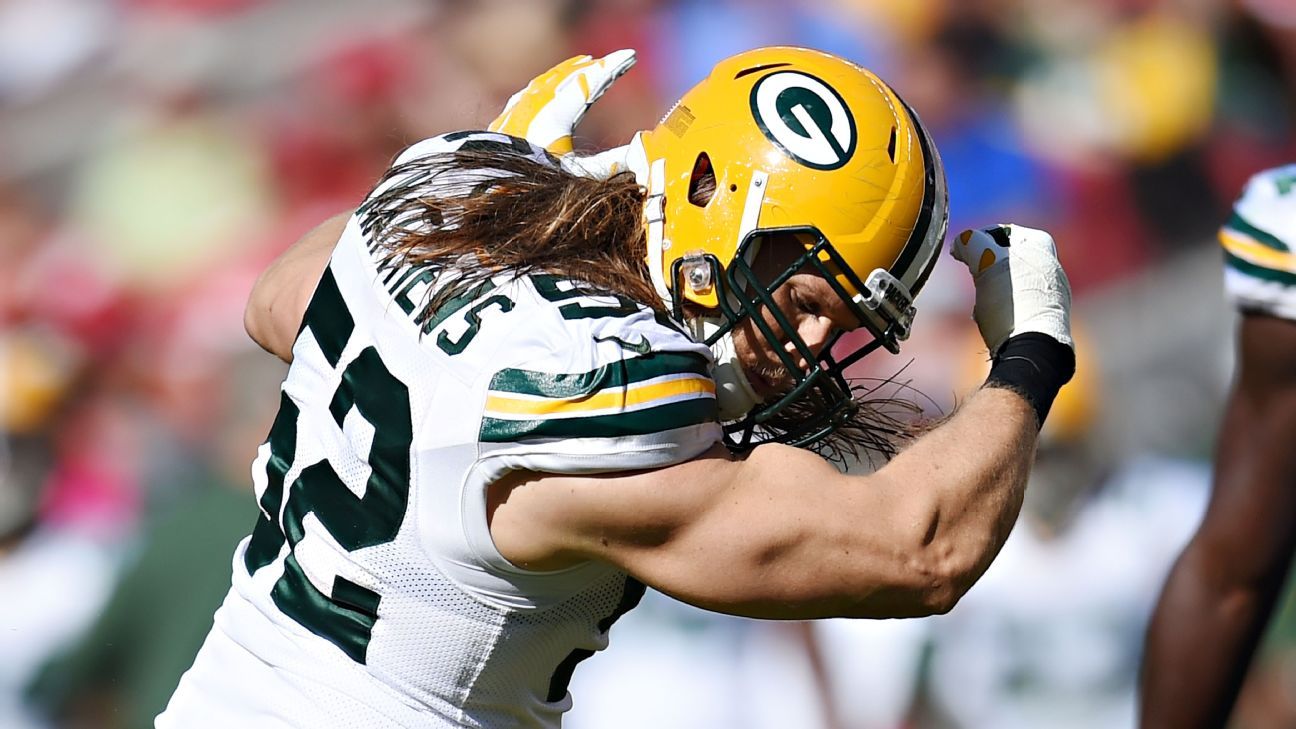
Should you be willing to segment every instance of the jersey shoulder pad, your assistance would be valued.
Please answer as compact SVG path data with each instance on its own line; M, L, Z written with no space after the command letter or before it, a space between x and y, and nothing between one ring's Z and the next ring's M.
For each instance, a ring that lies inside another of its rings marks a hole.
M660 467L692 458L721 439L710 350L659 318L652 310L614 297L573 296L556 302L549 316L540 316L529 334L528 357L512 366L494 368L489 379L478 437L485 451L509 451L524 459L513 467L551 472L588 473ZM536 288L543 290L554 281L541 281ZM546 327L552 330L550 337L542 334Z
M1251 178L1233 208L1232 214L1218 234L1224 251L1226 292L1240 308L1257 310L1296 320L1296 220L1296 164L1264 171Z

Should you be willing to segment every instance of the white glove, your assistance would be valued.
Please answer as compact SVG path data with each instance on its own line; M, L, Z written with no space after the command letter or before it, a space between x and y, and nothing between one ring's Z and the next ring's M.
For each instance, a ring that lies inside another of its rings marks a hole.
M636 62L634 50L624 48L599 59L587 55L577 56L566 60L533 79L526 87L511 97L500 115L488 125L488 130L520 137L562 158L573 152L572 134L587 110L608 88Z
M1059 262L1053 237L1046 232L1013 224L964 231L951 243L951 255L968 266L975 284L976 294L973 316L992 357L1009 337L1027 332L1041 332L1074 349L1070 328L1071 291L1068 280Z

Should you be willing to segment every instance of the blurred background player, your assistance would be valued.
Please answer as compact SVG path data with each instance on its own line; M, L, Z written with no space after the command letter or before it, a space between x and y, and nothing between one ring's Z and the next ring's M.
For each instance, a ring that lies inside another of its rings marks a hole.
M214 430L198 452L179 468L184 474L172 477L168 501L147 511L121 569L95 619L86 626L80 639L49 661L31 687L30 695L56 726L147 727L165 707L179 675L190 665L210 626L211 616L228 589L232 566L228 560L211 560L209 554L232 551L257 513L242 461L251 456L264 436L264 422L273 412L272 403L259 398L257 390L273 389L282 380L284 368L242 337L228 345L233 349L224 364L234 376L219 382L241 384L222 392L212 413ZM174 595L163 612L153 607L161 595Z
M831 729L826 701L826 675L813 664L815 654L806 648L804 623L760 621L708 612L650 590L637 607L616 623L614 639L608 649L574 676L571 691L576 700L563 723L564 729L601 729L610 725L630 729L776 729L793 726L803 729ZM852 679L868 686L872 697L877 687L857 674Z
M1202 525L1174 567L1148 631L1142 683L1142 720L1144 729L1206 729L1225 725L1288 573L1296 539L1296 359L1296 164L1260 172L1247 183L1219 235L1225 255L1225 289L1242 316L1237 334L1238 362L1233 390L1221 425L1211 501Z
M0 602L0 688L0 726L22 729L40 728L39 717L28 705L24 692L44 663L75 642L95 618L107 595L121 557L119 534L97 518L75 494L77 488L66 480L51 476L51 466L61 445L53 429L77 380L82 373L82 363L58 336L10 333L0 336L0 593L18 598ZM55 499L65 502L60 514L53 511Z

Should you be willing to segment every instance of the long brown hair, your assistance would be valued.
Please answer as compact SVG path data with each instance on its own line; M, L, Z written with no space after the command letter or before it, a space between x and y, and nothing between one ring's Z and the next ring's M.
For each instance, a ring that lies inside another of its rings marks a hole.
M645 260L646 246L641 217L644 193L629 171L601 180L577 176L552 163L519 154L516 150L463 150L427 156L393 167L379 185L379 191L358 212L370 240L386 250L385 266L405 265L455 271L435 292L426 311L435 311L441 302L470 291L500 272L521 276L548 272L587 286L590 292L618 294L661 312L665 306L651 285Z
M646 243L641 217L645 193L628 171L603 180L580 177L565 170L552 161L542 161L511 150L482 148L431 155L392 167L357 215L384 267L427 267L451 273L439 280L420 316L431 316L446 302L479 289L496 274L552 273L588 287L589 292L618 294L666 315L665 305L652 286L645 261ZM905 389L908 383L889 377L871 386L855 385L856 406L833 433L812 448L841 466L856 460L888 459L919 430L912 421L918 407L904 398L881 395L886 386ZM774 433L795 433L826 406L812 393L775 416L763 426ZM696 175L690 195L703 205L713 191L714 175Z

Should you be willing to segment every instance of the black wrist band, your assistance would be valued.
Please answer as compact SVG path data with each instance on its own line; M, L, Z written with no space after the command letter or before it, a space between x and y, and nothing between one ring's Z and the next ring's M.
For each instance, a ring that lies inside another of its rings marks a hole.
M1061 387L1070 380L1075 370L1075 355L1072 348L1045 334L1034 332L1028 332L1008 338L995 356L985 386L1009 389L1023 396L1037 412L1038 427L1042 427L1053 402Z

